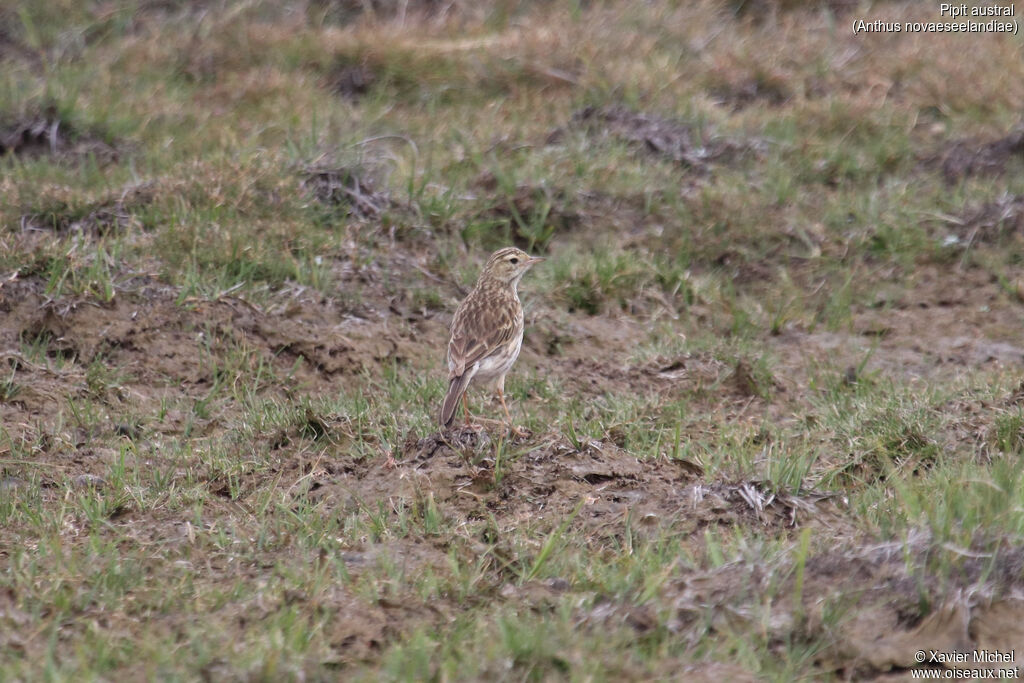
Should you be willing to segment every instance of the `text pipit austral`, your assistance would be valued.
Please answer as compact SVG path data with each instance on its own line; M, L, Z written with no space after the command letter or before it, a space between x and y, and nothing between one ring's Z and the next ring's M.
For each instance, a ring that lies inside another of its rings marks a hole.
M466 392L471 383L483 385L494 384L508 423L511 428L511 419L503 394L505 376L518 358L523 340L524 316L517 289L520 279L532 266L545 259L531 256L518 248L507 247L493 253L484 267L473 289L457 308L451 326L451 335L447 352L449 387L440 412L440 423L443 428L451 425L458 402L462 400L466 424L470 423Z

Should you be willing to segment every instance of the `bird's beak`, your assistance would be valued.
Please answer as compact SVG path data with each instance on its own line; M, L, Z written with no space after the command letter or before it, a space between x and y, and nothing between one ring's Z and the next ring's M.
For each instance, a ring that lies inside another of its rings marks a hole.
M546 260L546 258L544 257L530 257L529 261L528 262L531 266L535 264Z

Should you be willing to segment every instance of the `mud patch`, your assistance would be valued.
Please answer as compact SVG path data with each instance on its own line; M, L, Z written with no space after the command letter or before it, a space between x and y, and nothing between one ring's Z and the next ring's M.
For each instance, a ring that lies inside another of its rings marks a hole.
M628 530L640 533L669 529L688 534L709 526L744 526L783 531L809 523L829 525L836 517L838 497L826 493L773 491L763 482L695 484L703 469L691 461L667 457L639 460L608 440L587 440L575 443L555 433L522 442L481 430L461 427L419 438L410 434L402 447L398 461L335 463L304 496L349 510L374 509L380 499L414 508L435 504L445 514L472 521L494 520L504 531L544 520L557 523L579 511L574 521L598 541Z
M352 333L346 334L317 325L301 319L276 320L255 312L247 312L240 309L234 324L240 330L259 339L276 355L293 360L302 359L312 364L321 375L329 376L339 373L359 373L389 359L401 361L396 342L391 336L370 332L368 336Z
M790 326L768 340L780 361L781 375L791 378L806 377L808 356L829 360L840 366L857 366L868 357L865 370L893 373L897 376L933 379L956 376L963 368L1014 367L1024 362L1024 348L1020 344L1019 329L1007 322L1015 318L1018 304L1007 297L997 278L983 269L964 269L951 280L949 266L921 266L902 294L879 305L863 304L854 308L852 328L857 334L844 334L818 331L811 333Z
M413 507L430 498L442 511L469 520L496 519L503 529L547 519L561 521L579 505L583 506L576 520L591 528L614 526L617 530L629 518L643 525L664 519L667 505L678 510L682 488L700 469L691 462L666 460L652 461L639 460L608 441L591 441L574 445L557 434L523 442L472 428L457 428L419 438L411 434L402 446L398 462L349 463L341 474L322 482L316 493L317 500L328 495L334 504L355 510L378 500L400 500Z
M0 157L9 154L25 158L52 157L63 159L77 159L94 158L101 163L115 163L120 157L119 148L109 141L109 137L98 131L79 128L76 124L62 117L55 106L48 105L38 110L18 117L9 116L0 120Z
M409 356L410 350L393 322L388 330L365 320L360 326L347 323L345 313L327 303L292 300L285 315L270 313L225 296L218 301L180 305L177 290L143 279L119 290L112 300L105 303L64 297L54 300L44 294L45 283L35 278L5 280L0 286L0 348L9 349L0 358L6 360L7 400L0 400L0 409L8 426L28 429L35 421L58 413L67 397L89 395L122 410L128 397L139 406L168 399L168 395L187 400L210 393L225 369L223 358L236 358L262 363L291 378L292 389L321 391L329 388L336 374L357 374L379 363ZM312 417L299 425L299 436L316 438L333 426ZM153 428L165 433L177 433L185 418L172 409ZM103 380L104 368L123 377L113 383ZM25 346L37 348L32 358L26 358Z
M947 183L952 184L970 176L999 175L1005 172L1007 165L1011 160L1024 158L1024 124L1019 124L1005 136L995 140L986 141L978 138L965 139L953 142L946 151L932 157L928 163L939 167Z
M625 140L639 149L701 172L707 172L713 163L731 161L745 153L753 151L753 147L747 143L741 143L713 135L706 137L690 125L648 114L633 112L621 106L605 107L588 107L574 113L569 127L581 127L595 135L608 135Z

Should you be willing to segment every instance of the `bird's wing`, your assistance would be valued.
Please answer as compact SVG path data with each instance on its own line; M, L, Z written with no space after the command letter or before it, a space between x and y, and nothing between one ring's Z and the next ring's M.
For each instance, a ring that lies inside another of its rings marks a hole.
M510 343L515 335L517 327L515 317L517 309L509 306L487 307L481 297L469 296L458 308L452 322L452 333L448 348L449 379L462 376L468 367L490 355L503 345Z

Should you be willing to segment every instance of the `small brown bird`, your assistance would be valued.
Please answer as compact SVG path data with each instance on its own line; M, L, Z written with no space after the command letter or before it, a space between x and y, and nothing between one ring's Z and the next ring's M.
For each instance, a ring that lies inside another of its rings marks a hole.
M439 419L442 428L451 426L458 401L462 399L466 423L469 424L468 406L465 394L471 382L495 387L510 426L511 418L503 394L505 376L515 362L521 350L524 327L524 315L517 291L518 282L532 266L545 259L531 256L518 248L507 247L493 253L484 267L473 289L457 308L451 326L451 336L447 352L449 387L441 408Z

